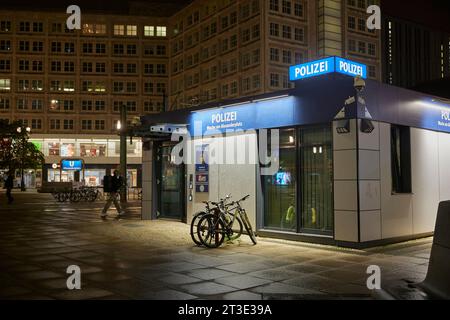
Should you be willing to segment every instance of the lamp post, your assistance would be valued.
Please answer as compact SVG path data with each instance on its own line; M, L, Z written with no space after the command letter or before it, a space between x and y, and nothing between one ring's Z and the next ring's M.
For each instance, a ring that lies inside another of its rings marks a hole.
M31 133L31 129L30 127L26 127L25 130L26 130L26 135L24 133L21 138L21 190L22 192L26 191L25 183L24 178L24 163L26 147L26 136ZM17 130L17 131L20 135L22 132L22 127L18 127Z
M123 180L123 185L121 189L120 195L121 203L126 205L127 201L127 140L126 142L127 136L127 105L121 105L120 112L120 122L118 122L117 128L120 132L120 170Z

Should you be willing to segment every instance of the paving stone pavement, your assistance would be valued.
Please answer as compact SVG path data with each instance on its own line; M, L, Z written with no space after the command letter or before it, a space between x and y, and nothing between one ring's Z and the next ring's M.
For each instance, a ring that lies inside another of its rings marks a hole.
M259 239L258 245L253 246L248 236L218 249L207 249L194 246L190 239L188 226L179 222L167 221L141 221L139 203L130 203L129 216L122 220L114 220L114 210L108 220L103 221L98 217L103 203L85 204L56 203L49 194L14 192L16 203L7 206L3 190L0 197L0 299L23 300L70 299L166 299L181 300L200 299L249 300L274 299L372 299L373 295L366 287L367 276L366 272L368 265L379 265L382 271L382 286L389 286L407 280L419 282L425 278L432 242L431 238L367 250L354 250L271 239ZM66 286L67 275L66 268L71 265L80 266L82 274L82 289L69 291Z

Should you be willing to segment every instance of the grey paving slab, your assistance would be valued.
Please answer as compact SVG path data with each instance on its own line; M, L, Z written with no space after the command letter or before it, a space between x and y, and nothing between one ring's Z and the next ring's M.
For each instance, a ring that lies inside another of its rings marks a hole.
M223 270L212 268L206 268L204 269L198 269L187 272L186 274L190 276L198 278L204 280L211 280L218 279L224 277L230 276L235 274L235 273Z
M264 279L250 276L246 275L234 275L232 276L220 278L215 280L215 282L222 284L239 289L247 289L259 286L273 282L270 280Z
M222 295L218 298L225 300L244 301L251 301L262 300L264 297L260 294L254 293L249 291L241 290L243 291L238 291Z
M137 215L118 222L111 219L103 223L98 216L103 203L87 204L55 204L50 195L29 193L17 194L17 202L6 210L2 203L4 195L0 192L0 298L21 300L32 299L227 299L239 300L278 299L371 299L365 284L367 266L372 264L381 266L383 285L396 284L406 280L419 281L425 277L431 246L431 238L366 250L346 250L325 246L270 239L259 239L258 245L253 246L247 237L213 250L197 247L191 243L188 225L171 221L140 221ZM70 291L64 286L67 278L66 270L69 265L81 266L82 291Z
M234 291L238 291L236 290L238 289L227 286L211 282L201 282L203 283L198 283L186 285L181 286L182 289L188 293L193 295L202 296L214 295L233 292Z

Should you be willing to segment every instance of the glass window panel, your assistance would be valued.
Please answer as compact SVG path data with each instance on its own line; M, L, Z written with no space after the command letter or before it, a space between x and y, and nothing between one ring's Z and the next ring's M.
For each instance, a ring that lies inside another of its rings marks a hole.
M272 156L279 164L279 170L274 176L263 176L264 204L265 204L264 217L264 224L265 228L296 232L297 228L296 199L296 177L297 173L296 160L296 148L295 129L288 129L286 130L280 130L280 148L278 152ZM268 150L271 150L269 143Z

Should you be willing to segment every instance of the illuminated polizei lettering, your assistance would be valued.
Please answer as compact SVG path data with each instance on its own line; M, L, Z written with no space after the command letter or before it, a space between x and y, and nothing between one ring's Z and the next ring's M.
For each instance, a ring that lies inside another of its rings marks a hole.
M312 75L325 72L329 70L328 63L328 61L321 61L323 62L319 62L310 64L295 68L295 75L296 77L300 76L303 77Z
M340 70L351 74L363 76L363 70L362 66L357 65L344 61L341 60L339 64L339 68Z
M450 121L450 111L441 111L442 120L449 121Z
M237 112L224 112L226 113L221 113L213 114L212 117L212 123L220 123L236 121L237 119Z

